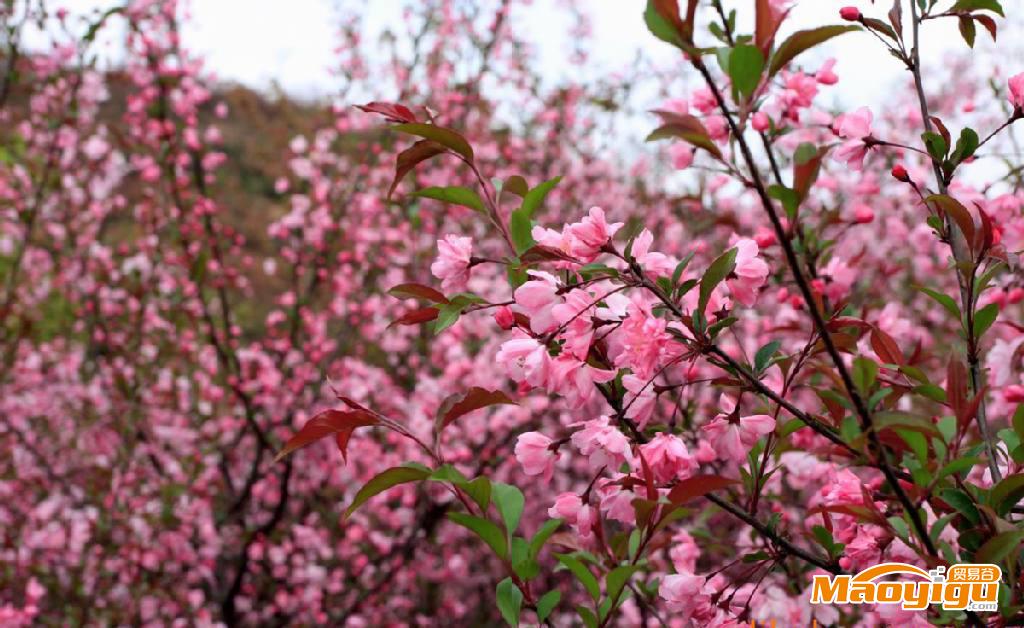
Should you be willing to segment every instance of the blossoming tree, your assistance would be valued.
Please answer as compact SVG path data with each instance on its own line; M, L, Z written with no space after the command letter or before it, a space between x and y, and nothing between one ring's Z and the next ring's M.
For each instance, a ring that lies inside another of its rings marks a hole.
M259 265L219 197L218 173L229 161L217 121L231 114L210 92L199 62L180 47L176 2L139 0L90 20L87 31L49 53L9 64L0 99L5 119L14 120L0 172L3 286L0 321L3 438L12 452L3 480L5 620L24 623L65 614L82 622L480 624L740 626L755 621L852 625L992 624L1016 622L1024 607L1018 570L1024 533L1017 504L1024 492L1024 333L1019 253L1024 247L1022 172L1015 159L1014 123L1024 116L1024 76L986 75L969 56L963 72L922 61L921 43L933 21L956 21L967 46L998 34L1004 7L994 0L897 0L888 7L842 8L835 23L792 31L786 1L650 0L641 15L653 36L679 53L651 115L651 151L625 169L605 93L625 93L630 83L543 89L511 25L516 3L438 1L406 15L413 53L366 54L355 21L342 28L342 103L318 133L291 142L287 176L267 186L287 207L265 230L271 241ZM904 611L897 605L811 606L807 589L812 575L852 573L886 560L932 568L966 561L1001 565L1000 612ZM838 81L843 62L810 63L840 35L884 47L910 79L885 110L827 111L815 98ZM109 127L97 117L109 96L88 55L96 32L114 19L127 23L130 90ZM20 24L46 16L8 2L3 14L12 43ZM672 193L664 178L681 170L692 174L686 194ZM485 96L501 91L509 114ZM7 95L28 101L19 115Z

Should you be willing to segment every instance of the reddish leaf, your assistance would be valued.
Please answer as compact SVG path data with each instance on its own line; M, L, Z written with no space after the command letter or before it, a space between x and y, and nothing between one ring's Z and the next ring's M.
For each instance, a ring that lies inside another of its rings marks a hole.
M439 316L439 309L435 307L426 307L419 309L407 312L397 319L388 325L389 329L396 325L415 325L434 320Z
M862 522L879 524L883 524L885 520L884 517L880 517L869 508L859 505L838 504L830 506L821 506L814 508L807 512L807 516L811 518L814 514L827 513L841 514L851 516Z
M642 469L644 476L644 482L646 487L647 499L656 502L658 498L658 493L654 481L654 475L642 451L638 449L638 452L641 459Z
M863 320L853 317L841 316L834 318L828 322L827 326L830 331L834 332L846 327L855 327L861 330L871 329L872 325Z
M873 327L871 333L870 339L872 348L875 352L885 363L899 365L905 364L905 359L903 353L894 339L884 331L877 327Z
M440 292L435 289L425 285L413 283L406 283L394 286L387 293L398 298L414 298L423 299L437 303L449 303L448 299Z
M413 146L401 152L398 156L396 164L396 172L395 177L388 191L388 198L391 197L399 182L420 163L437 155L445 152L445 146L429 140L420 140L413 144Z
M789 10L777 12L772 8L770 0L756 0L756 11L755 44L761 51L767 60L777 31Z
M977 202L975 205L981 218L982 226L982 232L980 236L981 240L978 249L982 254L987 251L993 246L994 240L994 229L991 219L985 210Z
M998 28L994 19L990 16L982 14L974 14L973 16L975 20L983 25L990 34L993 40L996 41L998 33Z
M440 431L459 418L473 411L494 405L504 404L511 405L518 405L502 391L491 391L478 387L474 387L458 401L453 404L443 415L439 429Z
M645 141L652 141L677 138L682 139L696 146L704 149L720 160L723 154L711 138L706 128L700 120L694 116L659 110L653 112L662 119L663 124L647 137Z
M926 199L935 204L940 210L944 214L951 218L957 225L962 233L969 247L974 248L975 238L975 225L974 220L969 211L957 200L947 195L932 195Z
M676 505L681 505L693 499L739 482L735 480L715 475L699 475L679 481L670 491L668 497L669 501Z
M823 159L828 152L828 148L820 148L815 156L802 163L795 163L793 167L794 170L793 181L794 190L797 194L801 202L805 199L814 183L817 179Z
M948 129L942 121L941 119L935 116L930 116L930 119L944 139L948 147L952 145L951 135Z
M966 398L967 394L967 370L954 354L948 363L946 388L948 405L952 408L958 417L966 410L967 404Z
M850 31L860 30L858 26L848 25L834 25L799 31L793 34L781 44L771 59L768 76L772 77L792 61L798 55L832 38Z
M571 261L575 262L578 260L558 249L542 245L535 245L520 255L520 262L525 264L538 262L551 261Z
M962 412L958 412L957 417L958 424L963 430L976 417L979 407L985 396L987 386L982 386L976 395L964 407Z
M375 101L364 105L357 105L357 108L365 112L383 115L387 121L399 123L414 123L418 121L414 113L407 107L401 104Z
M464 136L451 129L432 124L412 123L396 125L394 129L402 132L422 137L426 140L435 142L461 155L468 161L472 162L474 158L473 149Z
M371 413L361 410L340 411L331 409L321 412L308 421L297 434L293 436L275 458L275 463L293 452L299 449L334 434L341 453L345 457L348 440L353 430L358 427L371 426L379 423L378 419Z

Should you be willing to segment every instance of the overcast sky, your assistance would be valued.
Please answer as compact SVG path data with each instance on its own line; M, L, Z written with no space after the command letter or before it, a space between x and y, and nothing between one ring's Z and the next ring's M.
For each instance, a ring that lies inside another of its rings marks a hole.
M311 97L330 97L335 84L330 72L336 40L337 6L365 11L367 36L372 37L387 21L398 21L404 0L190 0L192 18L184 34L187 45L207 59L207 67L222 78L262 89L275 82L293 94ZM637 52L660 59L675 53L666 45L651 38L642 21L643 0L585 0L594 24L595 46L590 57L601 68L611 72L627 64ZM828 48L840 61L836 69L842 80L837 96L848 106L877 104L903 77L904 71L868 34L853 34L829 42ZM561 60L566 50L568 25L554 0L534 0L533 5L520 13L516 28L526 29L539 48L543 71L554 79L569 69ZM866 12L884 18L886 1L873 4L868 0L798 0L783 32L840 21L837 12L842 5L856 4ZM947 50L964 47L951 20L930 22L924 47L926 61L939 63ZM116 0L64 0L74 12L114 6ZM726 1L740 8L740 16L749 15L753 0ZM750 28L741 21L740 30Z

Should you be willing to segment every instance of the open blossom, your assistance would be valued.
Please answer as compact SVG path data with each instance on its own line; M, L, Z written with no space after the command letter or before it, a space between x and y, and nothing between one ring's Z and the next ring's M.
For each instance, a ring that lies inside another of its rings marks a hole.
M655 277L670 276L675 269L675 261L662 253L649 251L653 241L653 234L647 229L643 229L634 240L631 252L637 263L643 268L645 272Z
M759 288L766 282L769 271L768 265L758 256L759 248L756 242L751 239L741 239L735 245L737 250L735 268L733 272L734 277L727 280L731 295L737 301L749 307L755 305Z
M580 222L569 225L568 230L573 239L572 253L576 256L583 259L592 259L597 256L600 250L623 225L623 223L608 223L603 210L599 207L592 207L586 217Z
M688 144L681 142L676 142L670 146L669 151L671 162L673 167L679 170L684 170L690 167L694 160L694 151Z
M659 585L659 596L666 601L667 606L675 615L675 619L681 620L684 624L694 618L710 619L714 612L711 600L712 589L708 586L704 577L689 573L666 575Z
M1024 108L1024 72L1011 77L1008 81L1008 85L1010 93L1010 101L1013 106L1018 109Z
M519 435L514 451L516 458L526 474L532 476L541 475L546 480L550 480L558 454L551 449L552 440L538 432L527 432Z
M677 436L665 433L659 433L651 441L640 446L640 450L655 476L657 482L662 483L677 479L683 479L692 475L698 466L696 461L690 454L684 442Z
M610 425L609 417L603 416L597 419L585 422L582 429L574 433L571 438L573 445L577 447L583 455L588 456L592 467L599 468L605 465L615 467L625 462L633 462L633 455L629 439L614 426Z
M552 307L556 303L558 296L558 286L557 279L550 274L542 271L529 271L533 279L529 280L514 291L513 297L517 306L529 317L532 331L539 334L549 332L557 326Z
M562 493L556 499L554 504L548 511L548 515L553 518L561 518L571 525L580 539L585 541L593 537L593 527L596 517L592 507L588 504L583 503L581 497L574 493Z
M599 369L571 356L564 355L550 362L549 390L564 396L571 407L578 408L592 399L597 393L596 383L605 383L614 379L616 375L615 371Z
M534 387L541 387L547 382L550 358L546 347L533 338L523 336L509 340L503 343L495 357L497 363L501 365L509 377L518 382L525 382Z
M859 171L863 168L863 162L868 150L868 144L864 141L871 137L872 131L871 126L873 119L873 113L866 107L862 107L853 112L841 115L837 118L835 128L840 137L847 140L834 152L837 159L846 163L852 170Z
M718 454L719 458L742 462L746 457L748 452L761 437L770 433L775 429L776 421L769 415L754 415L742 417L735 411L735 404L728 396L722 395L723 412L702 427L708 441Z
M459 236L448 234L441 240L437 241L439 253L438 257L431 266L431 272L437 278L442 280L442 286L445 291L458 291L464 289L470 273L470 263L473 245L470 237Z

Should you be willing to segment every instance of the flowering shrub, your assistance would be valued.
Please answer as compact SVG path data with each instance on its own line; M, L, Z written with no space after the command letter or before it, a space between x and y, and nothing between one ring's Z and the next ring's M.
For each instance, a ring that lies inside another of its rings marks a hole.
M1024 79L955 71L931 92L919 49L931 20L955 20L972 48L980 25L994 40L1003 8L996 0L896 1L891 9L843 7L837 24L790 32L787 1L759 0L729 12L720 0L650 0L643 15L652 36L677 49L685 83L651 114L650 140L667 143L664 153L624 169L600 95L623 85L541 88L510 25L515 3L438 0L406 15L412 54L362 44L355 20L341 29L342 102L319 132L290 143L287 176L265 186L286 207L255 235L269 240L256 250L223 202L220 173L231 160L218 122L231 115L179 39L179 8L172 0L136 0L73 27L71 17L31 3L2 5L10 46L0 100L5 148L0 154L0 316L2 436L10 451L0 484L4 536L0 618L9 623L431 624L694 625L1013 623L1022 614L1020 497L1024 494L1023 286L1017 257L1024 245L1020 167L998 161L1024 111ZM932 568L962 562L1001 564L1000 612L906 611L895 605L811 606L808 589L812 575L852 573L886 560ZM815 98L839 80L834 61L808 68L809 50L856 31L890 51L912 79L885 111L827 112ZM124 98L117 101L91 62L95 34L115 20L127 25ZM57 20L69 38L45 54L15 58L17 31L33 20ZM698 184L682 196L665 191L665 177L688 170ZM510 113L483 96L500 90Z

